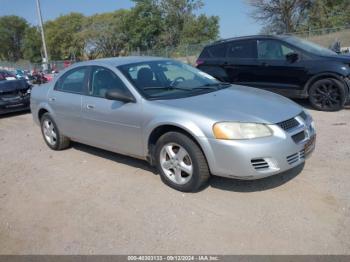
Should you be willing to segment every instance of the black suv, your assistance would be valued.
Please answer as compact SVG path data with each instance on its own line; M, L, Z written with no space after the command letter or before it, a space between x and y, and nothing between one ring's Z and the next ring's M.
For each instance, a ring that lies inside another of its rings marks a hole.
M308 98L312 106L318 110L329 111L336 111L342 109L349 98L350 76L350 57L339 55L332 51L302 39L292 36L265 36L260 35L256 36L241 37L218 41L205 47L197 61L197 67L201 70L213 76L221 81L261 88L278 93L293 98Z

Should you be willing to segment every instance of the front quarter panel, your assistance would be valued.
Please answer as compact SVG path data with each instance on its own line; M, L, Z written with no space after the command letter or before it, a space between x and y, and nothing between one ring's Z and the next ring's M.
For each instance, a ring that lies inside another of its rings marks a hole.
M198 141L200 141L196 138L202 137L206 137L202 129L193 121L189 118L180 117L175 114L171 115L172 114L168 114L166 115L162 115L153 119L152 120L145 124L144 129L143 135L144 149L144 154L147 155L148 153L148 143L150 136L155 129L161 126L169 125L177 127L184 130L190 134Z

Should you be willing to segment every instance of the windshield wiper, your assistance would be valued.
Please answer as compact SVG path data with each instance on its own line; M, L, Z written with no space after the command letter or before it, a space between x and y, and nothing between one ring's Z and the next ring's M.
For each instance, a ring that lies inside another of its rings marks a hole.
M193 88L196 89L214 89L218 90L221 87L226 87L231 85L230 83L222 82L218 83L208 84L206 84L197 88Z
M179 90L188 91L192 91L192 90L187 88L183 88L171 86L166 86L168 87L146 87L142 89L145 90L156 90L160 89L171 90Z

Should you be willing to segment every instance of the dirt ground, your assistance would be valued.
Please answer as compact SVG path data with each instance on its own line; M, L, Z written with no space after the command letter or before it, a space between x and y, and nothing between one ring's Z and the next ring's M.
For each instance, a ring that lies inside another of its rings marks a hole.
M7 115L0 118L0 254L193 254L350 254L350 112L348 108L340 112L330 113L311 111L316 123L318 134L316 150L304 167L280 175L257 181L240 181L215 177L211 179L209 186L199 193L185 194L173 190L161 183L160 179L145 162L79 144L73 144L72 148L59 152L51 151L44 143L39 130L28 113Z

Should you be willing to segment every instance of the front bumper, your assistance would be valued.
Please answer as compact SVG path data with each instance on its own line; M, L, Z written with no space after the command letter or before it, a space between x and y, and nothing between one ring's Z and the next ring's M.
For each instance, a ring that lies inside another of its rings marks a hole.
M30 95L26 95L26 96L15 98L17 99L3 100L0 97L0 114L5 114L5 113L21 111L28 110L30 107Z
M285 131L277 125L270 126L274 133L272 137L248 140L222 140L203 138L199 138L207 158L211 173L218 176L248 180L258 179L281 173L300 165L311 155L315 148L315 141L316 135L315 130L311 124L312 120L310 117L304 121L299 117L300 125L292 130ZM297 134L299 134L304 131L305 138L297 142L292 138Z
M348 95L347 99L346 104L350 104L350 78L349 77L345 77L344 80L345 81L349 91L348 94Z

